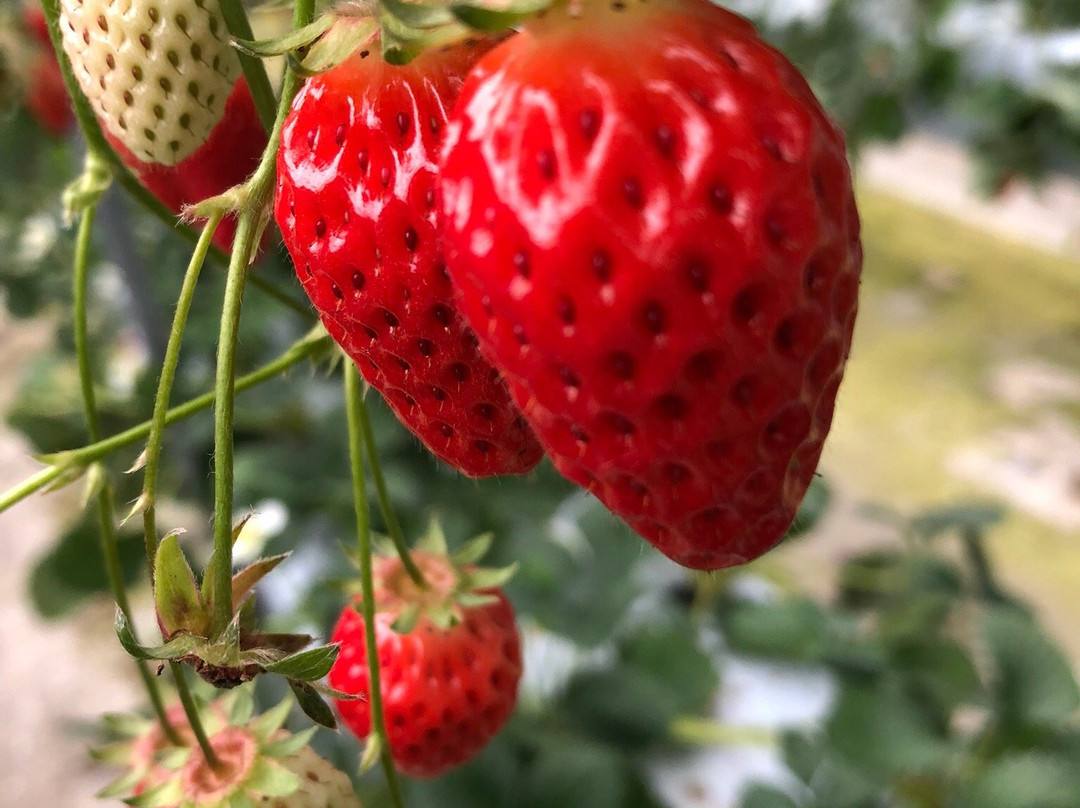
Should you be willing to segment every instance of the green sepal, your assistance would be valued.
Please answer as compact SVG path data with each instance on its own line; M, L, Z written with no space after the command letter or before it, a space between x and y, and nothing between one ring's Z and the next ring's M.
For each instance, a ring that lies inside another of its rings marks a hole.
M42 488L41 493L45 494L54 492L66 487L81 478L86 471L86 465L72 465L67 467L59 477ZM62 452L54 455L46 455L34 456L38 461L49 465L65 465L69 462L58 459L67 453ZM54 463L50 458L58 458Z
M419 29L432 28L454 23L455 17L446 6L433 6L420 3L406 2L399 0L380 0L379 6L398 22L411 29Z
M136 808L161 808L177 804L184 796L179 778L170 778L166 782L139 795L127 798L123 802Z
M298 66L298 72L303 75L310 76L329 70L345 61L354 53L366 46L372 46L378 34L378 25L374 20L346 21L339 18L338 23L330 27L321 38L312 44Z
M436 555L444 556L448 556L448 548L445 535L437 518L433 517L429 522L428 529L418 542L418 548Z
M421 607L419 603L409 603L404 607L396 618L391 624L391 629L398 634L407 634L411 632L418 622L421 612Z
M499 568L479 568L471 569L463 574L463 588L467 590L475 590L492 589L500 587L506 583L516 574L519 563L515 562L505 567Z
M309 682L287 679L289 685L296 697L298 704L306 715L316 723L329 729L337 729L337 723L332 710L320 694L319 689Z
M130 758L132 749L132 740L126 740L93 747L88 750L89 757L97 762L113 765L126 765Z
M307 25L280 37L264 40L248 40L233 38L230 43L242 53L259 58L265 58L279 56L310 46L334 24L335 18L331 15L324 15Z
M89 505L90 501L103 491L108 483L107 473L103 465L99 462L94 462L88 467L82 493L80 505L80 510L85 508Z
M256 808L254 801L248 795L245 791L239 790L230 795L227 800L227 804L228 808Z
M155 557L154 572L154 595L156 611L163 631L168 638L181 631L195 635L205 637L209 629L209 618L196 584L195 577L183 551L177 533L170 533L160 541Z
M259 559L235 574L232 579L232 596L234 609L240 604L244 597L260 580L272 571L281 563L288 558L291 553L284 553L275 556Z
M462 566L478 563L490 551L494 538L494 532L486 532L471 539L455 551L451 556L452 563L456 566Z
M235 697L229 707L229 724L233 726L239 726L246 725L251 719L254 712L254 700L250 688L239 688L233 691Z
M456 602L463 608L476 608L488 606L497 603L499 599L495 595L475 592L463 592L455 597Z
M123 648L134 658L142 660L174 660L193 653L204 648L207 644L204 638L188 634L181 634L171 639L163 645L147 647L138 644L126 619L122 612L118 608L115 625L117 636Z
M294 793L300 788L301 783L297 776L280 764L265 757L257 758L245 783L247 790L259 793L260 795L272 797L284 797Z
M101 717L107 731L116 736L134 738L144 734L155 722L142 716L128 713L108 713Z
M265 743L262 748L262 752L266 755L273 758L286 758L295 754L301 749L307 746L317 731L317 727L312 727L288 736L279 740Z
M95 794L98 799L119 799L131 794L134 788L144 775L144 772L138 769L132 769L121 777L111 782ZM125 764L126 760L120 761L102 760L102 762L118 765Z
M186 747L177 747L165 750L157 756L157 762L163 767L172 771L176 771L183 767L190 757L192 749Z
M358 770L360 774L364 774L373 768L379 760L381 755L382 745L381 737L376 733L371 733L367 738L362 756L359 762Z
M292 708L292 703L290 699L286 698L275 706L261 715L251 724L251 730L260 744L267 742L284 724Z
M552 5L552 0L521 0L504 9L494 9L489 6L470 3L452 3L448 9L456 19L471 29L476 30L494 32L504 31L519 25Z
M280 674L292 679L308 681L321 679L328 674L337 658L341 645L336 643L294 653L264 666L267 672Z

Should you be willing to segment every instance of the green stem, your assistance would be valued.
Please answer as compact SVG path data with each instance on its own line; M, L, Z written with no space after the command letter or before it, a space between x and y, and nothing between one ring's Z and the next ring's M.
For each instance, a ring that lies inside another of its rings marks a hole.
M967 529L962 531L961 538L966 556L974 574L976 591L979 598L992 603L1000 603L1007 602L1008 598L1002 588L998 585L984 544L984 540L980 531L975 529Z
M365 480L363 436L363 403L358 372L353 363L347 362L344 371L346 408L354 506L356 515L362 597L362 610L365 629L366 654L369 673L369 692L372 729L379 745L380 757L395 808L402 808L403 801L386 730L382 699L380 671L375 628L370 518Z
M89 255L97 203L86 208L82 214L76 239L74 259L74 321L75 343L86 424L91 440L100 441L100 427L90 361L87 315ZM107 479L102 479L98 487L96 502L100 542L109 586L115 601L130 623L131 614L123 577L114 522L114 510L111 489ZM159 687L143 662L136 662L137 667L152 706L167 737L178 742L179 736L167 717Z
M154 403L154 409L145 454L144 484L142 497L145 507L143 515L145 551L152 581L157 544L156 511L155 503L162 442L171 394L179 359L181 344L197 283L212 238L223 217L222 213L215 213L210 218L195 249L184 277L170 333Z
M147 421L114 436L80 448L59 453L48 458L50 465L0 495L0 514L21 501L83 467L122 449L135 445L149 436L152 422ZM237 379L235 387L238 393L256 386L283 373L294 365L326 349L331 339L324 335L308 335L290 347L281 356L252 372ZM215 400L214 392L208 392L168 411L165 420L167 426L211 408Z
M219 636L231 621L233 610L231 587L232 564L233 451L234 447L233 420L235 389L235 357L243 294L250 253L255 240L255 217L250 211L241 214L227 278L218 342L215 390L214 473L214 548L209 564L216 565L215 590L212 594L211 638Z
M216 636L227 627L232 615L231 589L232 559L233 413L235 387L235 350L245 281L252 251L261 231L260 224L269 205L274 186L277 153L285 118L302 81L290 64L285 73L276 118L258 168L243 188L243 198L227 278L218 346L215 394L215 474L214 549L206 573L213 576L214 590L212 594L211 636ZM314 0L297 0L294 10L293 28L299 28L311 21Z
M198 744L211 768L218 771L222 770L222 764L215 751L210 743L199 713L198 708L192 696L182 665L172 660L169 664L181 703L187 716L194 736Z
M416 565L407 546L402 529L389 496L364 396L360 396L358 417L370 468L381 512L388 532L398 554L406 570L415 583L423 589L427 586L422 573ZM352 364L347 359L345 365Z
M261 60L238 50L241 66L263 125L268 132L273 129L276 119L276 105L273 91L264 66ZM229 33L236 39L253 40L254 36L241 0L221 0L220 5Z
M738 727L722 724L712 720L693 716L679 716L673 720L669 728L669 734L675 740L681 743L700 746L713 745L748 745L762 747L773 747L779 742L776 734L768 730L751 727Z

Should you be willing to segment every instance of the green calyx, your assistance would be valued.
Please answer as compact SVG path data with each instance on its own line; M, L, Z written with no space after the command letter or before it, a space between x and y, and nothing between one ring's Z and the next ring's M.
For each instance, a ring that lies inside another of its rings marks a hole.
M200 706L199 715L217 759L217 766L211 766L200 748L193 743L170 744L160 739L155 723L135 716L111 716L106 719L107 729L121 739L95 753L97 760L124 767L128 770L98 795L103 798L122 798L127 804L141 808L232 808L263 803L270 799L290 796L302 786L300 780L285 762L310 743L314 728L295 734L286 733L282 728L293 704L288 698L266 713L253 718L254 706L250 693L243 689Z
M518 0L495 8L488 3L472 2L421 3L404 0L369 0L365 2L343 2L308 26L276 39L261 41L234 40L234 46L246 54L263 58L288 55L298 67L298 72L309 75L325 72L365 49L381 48L382 58L389 64L404 65L425 51L467 40L479 33L498 33L508 31L547 9L560 0Z
M265 673L279 674L285 677L305 712L316 722L332 728L336 725L332 712L323 700L322 696L343 697L336 692L318 683L329 671L337 657L338 645L327 645L304 649L313 640L309 635L259 632L256 627L253 589L258 582L287 558L288 554L259 559L232 576L230 608L234 617L221 633L211 632L214 598L213 563L200 588L180 544L180 531L173 531L161 540L156 551L154 570L154 598L163 644L156 646L143 646L137 642L124 614L117 611L116 633L126 651L137 659L189 663L202 679L218 688L233 688ZM243 528L245 519L233 531L234 543Z
M442 630L448 630L462 621L467 610L488 605L498 600L492 591L508 582L517 571L517 563L501 568L480 567L476 564L489 552L493 539L492 533L483 534L469 541L453 553L448 552L445 536L438 522L434 519L410 556L423 577L423 584L418 584L409 574L404 564L391 547L385 548L375 560L375 582L374 601L376 613L393 615L392 627L397 633L407 634L426 620Z

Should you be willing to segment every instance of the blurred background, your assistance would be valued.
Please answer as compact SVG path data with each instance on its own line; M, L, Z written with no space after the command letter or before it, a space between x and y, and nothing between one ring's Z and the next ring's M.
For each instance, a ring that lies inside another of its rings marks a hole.
M1077 724L1080 602L1080 2L1068 0L744 0L735 4L799 65L848 134L858 179L866 255L859 325L821 471L790 536L779 549L745 568L699 578L671 565L544 465L529 478L473 483L435 462L377 404L376 427L395 505L413 536L437 513L454 544L490 528L498 533L494 561L520 560L521 571L509 587L526 635L526 672L518 714L488 750L458 773L408 787L409 805L760 808L1076 808L1080 803L1080 728ZM76 484L0 513L0 807L89 806L110 775L87 758L100 712L141 707L134 672L111 635L112 615L94 529ZM0 491L42 468L32 456L86 443L70 327L72 228L63 220L59 195L81 166L81 149L46 54L21 4L3 0L0 16ZM351 573L338 543L354 535L339 379L323 367L301 366L237 399L237 507L254 511L238 553L295 551L261 590L260 608L271 625L325 635L344 598L339 582ZM148 418L172 308L189 252L188 244L114 188L99 213L92 272L94 360L105 427L109 435ZM168 432L159 523L186 528L185 547L203 560L209 545L211 419L203 413ZM209 270L200 283L173 401L210 390L223 272ZM305 319L252 288L246 298L239 361L242 373L275 357L310 327ZM122 547L135 601L148 613L140 537L132 531ZM121 504L136 497L141 480L125 474L140 446L109 459ZM274 247L256 270L302 297L282 249ZM342 766L356 768L356 741L322 732L317 746ZM358 782L368 805L382 804L381 779L370 775ZM256 26L273 27L281 10L253 9Z

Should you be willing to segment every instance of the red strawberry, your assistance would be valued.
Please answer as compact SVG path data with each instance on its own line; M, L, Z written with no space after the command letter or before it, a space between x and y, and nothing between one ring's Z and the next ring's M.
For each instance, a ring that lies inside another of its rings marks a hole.
M212 130L207 140L190 155L174 166L141 161L117 139L105 129L105 135L122 160L138 177L141 184L177 215L184 207L217 195L245 181L255 170L268 141L246 81L240 78L227 101L221 119ZM220 223L213 242L226 251L231 249L236 223L231 215Z
M435 776L470 759L495 735L512 713L522 668L520 642L512 608L500 589L482 589L489 602L477 606L469 580L470 570L457 569L444 554L418 551L413 556L430 587L419 591L397 557L376 558L375 577L376 636L385 719L393 760L404 773L419 777ZM328 680L332 687L362 698L336 702L344 723L361 739L369 735L371 723L365 631L359 600L342 611L331 639L342 647ZM398 634L392 626L404 612L421 608L419 617L407 633Z
M67 134L74 124L75 119L59 65L49 36L46 18L42 9L36 5L23 6L21 24L28 48L29 64L26 71L26 81L24 105L33 117L47 132L58 137Z
M447 256L462 308L488 356L504 373L515 399L560 472L591 491L666 555L691 568L712 569L748 561L779 542L814 473L830 422L854 323L861 259L859 225L843 141L794 67L742 19L703 0L585 0L577 17L557 6L480 61L466 81L448 127L441 178Z
M279 159L275 215L302 284L328 330L401 419L433 453L470 476L528 472L541 459L542 451L512 402L498 371L480 356L475 339L453 307L453 290L442 258L441 225L435 205L436 164L448 106L459 90L463 76L485 45L467 44L423 55L404 68L385 64L375 42L337 67L308 81L297 97L284 126Z

